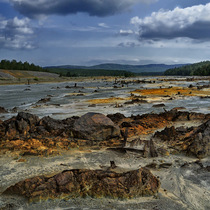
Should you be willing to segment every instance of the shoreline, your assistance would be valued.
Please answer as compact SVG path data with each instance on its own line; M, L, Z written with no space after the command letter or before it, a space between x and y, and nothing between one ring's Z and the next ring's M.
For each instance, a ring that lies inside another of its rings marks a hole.
M99 80L114 81L115 83L115 78L120 79L128 80L133 80L139 78L152 78L150 77L164 79L167 81L188 81L189 78L192 78L194 81L199 80L210 80L210 76L138 76L132 77L112 76L91 76L89 77L59 77L55 79L56 78L36 78L38 79L32 78L18 78L14 79L2 78L0 76L0 86L15 85L23 85L40 84L54 83L73 82L81 82L93 80ZM28 79L30 83L28 84ZM172 79L167 79L167 78L171 78Z

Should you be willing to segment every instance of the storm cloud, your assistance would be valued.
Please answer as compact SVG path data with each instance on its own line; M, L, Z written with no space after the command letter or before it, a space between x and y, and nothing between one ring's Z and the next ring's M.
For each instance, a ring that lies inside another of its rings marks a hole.
M139 38L142 39L171 39L179 37L187 37L192 39L209 40L210 38L210 3L204 5L199 5L185 8L181 8L177 7L173 10L169 10L167 11L161 10L157 12L153 12L151 15L146 17L142 19L138 17L131 18L131 24L136 25L139 29Z
M101 17L108 16L123 12L130 9L135 3L143 3L147 4L158 1L156 0L39 0L35 1L29 0L9 0L17 11L26 16L31 18L35 18L44 15L54 15L52 14L60 15L77 14L75 13L83 12L88 14L91 16L97 16Z

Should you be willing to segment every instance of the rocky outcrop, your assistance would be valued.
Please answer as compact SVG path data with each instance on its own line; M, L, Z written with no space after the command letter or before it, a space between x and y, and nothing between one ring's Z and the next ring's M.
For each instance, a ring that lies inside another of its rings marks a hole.
M187 149L187 152L196 156L199 158L203 158L209 156L210 154L210 120L200 126L198 128L193 134L188 137L184 138L185 144L189 145Z
M132 198L142 196L155 195L158 191L160 186L160 182L147 168L142 168L137 170L131 171L124 173L116 173L111 171L95 170L76 169L65 171L56 175L52 177L48 177L42 176L36 177L22 181L7 189L4 193L9 193L21 195L31 199L54 198L66 195L72 197L84 197L88 196L95 197L127 198Z
M166 142L173 148L179 151L184 151L188 154L194 155L195 156L199 158L203 158L210 155L210 120L209 120L198 127L193 127L187 128L181 127L175 128L174 126L170 127L166 127L163 131L155 133L154 137Z
M0 149L14 151L12 150L19 151L23 155L45 155L58 154L60 149L64 149L84 147L99 147L121 146L124 142L119 138L113 138L115 137L119 137L120 133L119 127L114 124L110 119L100 114L96 114L95 118L93 117L94 122L90 123L90 121L83 121L83 125L81 125L81 130L74 130L75 126L80 124L75 124L76 121L80 119L79 117L74 117L68 118L64 120L56 120L49 117L45 117L41 119L34 115L27 113L21 112L15 117L3 122L0 122ZM80 122L85 119L82 117ZM83 126L87 129L82 129L82 126Z
M181 112L176 110L172 110L170 111L166 111L162 113L158 114L150 114L138 115L125 118L119 119L115 121L120 127L121 128L121 132L125 132L126 129L128 129L128 137L130 137L145 134L153 133L156 129L160 129L165 127L174 122L180 121L201 120L205 122L209 119L210 119L210 115L208 113L207 115L199 113L187 112ZM111 115L110 117L114 118L115 117Z
M85 139L94 140L105 140L117 137L120 137L120 128L114 124L112 120L104 115L103 114L95 113L87 113L75 121L73 128L73 133L74 137Z
M126 117L119 113L107 116L97 113L89 113L80 117L73 117L62 120L58 120L48 117L40 119L36 116L28 113L20 112L17 116L3 122L0 122L0 148L5 149L22 151L25 154L34 154L38 155L53 154L55 149L58 148L65 149L79 147L101 146L108 147L121 147L125 146L126 140L130 137L153 133L157 129L164 128L174 121L197 119L201 120L205 122L209 119L210 115L195 113L173 111L175 110L158 114L149 114ZM208 151L196 151L195 146L197 149L201 145L208 145L208 138L206 137L201 139L205 139L203 143L200 139L201 133L195 137L199 143L192 144L192 140L186 139L187 144L183 144L184 139L193 134L196 128L178 128L170 127L159 133L155 136L167 142L175 148L181 148L179 150L194 154L199 157L208 154ZM156 154L156 142L150 144L145 144L143 155L146 156L156 157L161 150L161 154L168 153L163 147ZM199 153L203 153L200 156Z
M22 112L18 113L17 117L14 117L6 121L2 124L4 126L5 132L5 136L3 137L10 139L17 138L21 136L26 137L35 131L37 125L39 121L39 119L37 116L27 113Z
M80 139L91 140L106 140L117 137L120 137L120 128L113 123L111 119L102 114L94 113L88 113L79 118L80 117L74 117L68 118L64 120L57 120L52 118L48 116L41 119L34 115L28 113L20 112L17 116L10 119L0 124L0 133L2 138L7 139L11 139L37 137L71 137Z

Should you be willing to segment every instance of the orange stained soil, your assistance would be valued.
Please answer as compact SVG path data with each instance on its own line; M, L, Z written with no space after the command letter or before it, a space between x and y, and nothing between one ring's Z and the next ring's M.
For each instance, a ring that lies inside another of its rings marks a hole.
M116 97L112 97L110 98L98 99L94 99L88 100L89 103L94 104L104 104L113 103L117 103L122 102L130 98L122 98Z
M23 71L13 70L3 70L3 72L11 75L15 77L16 78L34 78L34 76L30 74L26 71L21 72Z
M171 124L170 123L170 122L166 120L162 117L157 117L159 118L153 117L149 118L151 119L147 119L145 118L141 120L140 121L139 123L135 124L131 127L128 128L125 127L121 129L125 132L127 128L128 129L128 137L143 135L147 135L153 133L158 129L161 129Z
M203 96L210 95L210 89L204 90L199 90L191 88L171 87L173 88L168 88L150 89L146 89L138 90L138 89L132 92L133 94L137 94L147 96L145 95L152 96L171 96L176 95L193 96Z

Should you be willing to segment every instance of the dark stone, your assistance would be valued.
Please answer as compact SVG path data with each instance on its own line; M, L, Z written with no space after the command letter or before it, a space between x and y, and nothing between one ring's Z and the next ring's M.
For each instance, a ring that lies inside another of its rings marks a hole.
M124 104L129 104L142 103L149 103L145 100L144 100L137 98L135 98L130 101L125 102Z
M25 121L31 126L35 126L37 123L38 125L39 119L40 118L35 115L29 113L21 112L19 113L18 114L16 120L19 121L23 119Z
M48 97L49 98L44 98L40 99L37 103L45 103L50 101L52 99Z
M110 161L110 167L111 169L115 169L117 167L114 161Z
M73 133L74 137L79 138L93 140L105 140L113 138L121 136L120 135L120 128L116 125L115 125L111 119L102 114L96 113L87 113L75 121L73 128Z
M165 104L157 104L153 105L153 107L158 107L156 108L161 107L165 107Z
M124 115L120 113L115 113L117 114L110 114L106 116L111 119L114 123L116 123L125 118L125 116Z
M5 108L0 106L0 113L8 113L8 112Z
M167 127L163 130L159 132L159 131L156 132L154 136L155 137L161 139L163 141L174 141L176 138L177 134L176 130L174 126L170 127L169 128Z
M47 130L51 135L55 136L56 135L61 135L65 130L65 126L62 122L61 120L56 120L48 116L43 118L42 118L39 123L39 125L44 127L46 131Z
M132 127L132 123L130 122L126 122L126 121L122 123L121 124L122 129L124 127Z

